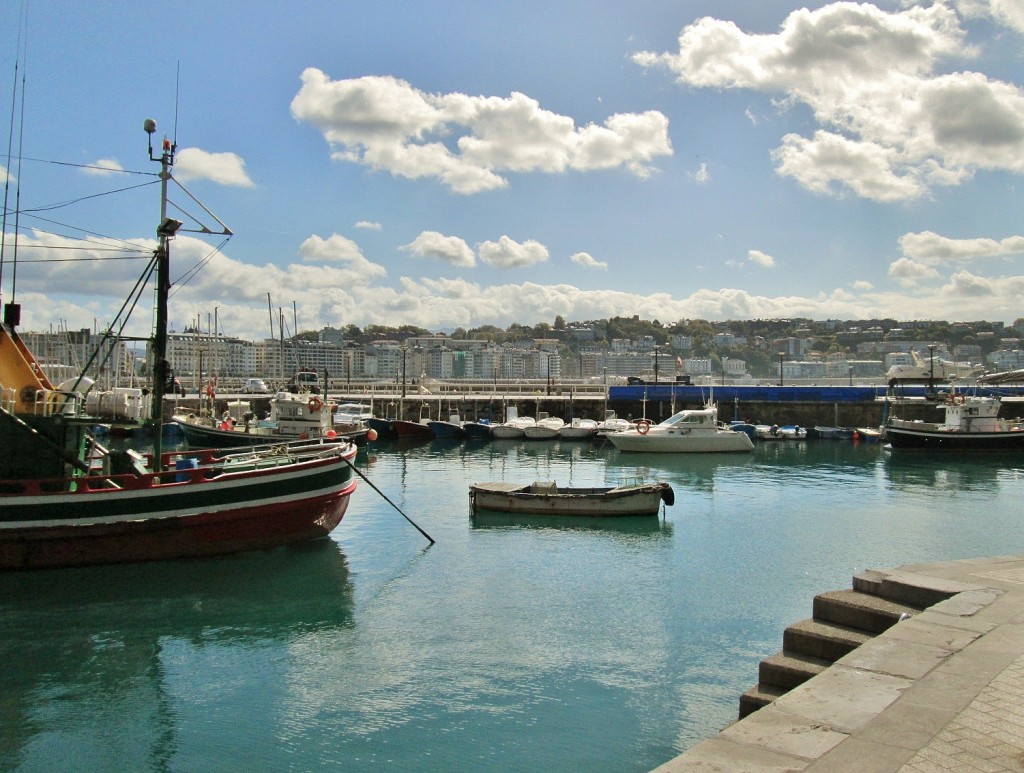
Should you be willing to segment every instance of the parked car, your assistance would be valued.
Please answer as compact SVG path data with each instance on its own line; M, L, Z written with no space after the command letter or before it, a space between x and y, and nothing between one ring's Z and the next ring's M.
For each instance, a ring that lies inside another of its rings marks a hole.
M265 394L269 392L269 390L264 380L257 378L249 378L244 382L241 392L249 394Z

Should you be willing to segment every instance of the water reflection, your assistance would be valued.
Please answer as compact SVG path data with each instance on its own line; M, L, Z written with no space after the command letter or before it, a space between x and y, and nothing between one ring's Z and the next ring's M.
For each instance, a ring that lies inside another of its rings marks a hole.
M479 510L470 516L470 522L473 529L481 530L494 529L546 529L560 531L590 532L615 537L633 537L637 535L648 535L659 539L672 537L672 524L664 520L659 515L604 517L525 515L483 510Z
M174 720L162 715L170 688L165 674L182 652L286 647L310 635L352 627L354 602L346 557L334 541L323 540L257 553L206 559L0 574L0 657L5 665L0 680L0 770L47 761L46 767L103 767L108 759L82 749L83 758L69 757L72 738L94 723L125 723L124 734L148 736L149 759L156 767L172 753ZM117 718L132 704L150 707L137 716Z
M887 452L884 461L885 474L890 484L899 489L926 489L931 493L957 491L965 492L993 490L1005 478L1019 479L1024 473L1024 458L1018 453L964 454L942 454L898 451Z
M753 467L755 463L753 454L665 454L643 453L613 453L607 459L608 468L623 477L631 475L645 479L668 482L678 491L682 488L712 493L723 479L730 479Z

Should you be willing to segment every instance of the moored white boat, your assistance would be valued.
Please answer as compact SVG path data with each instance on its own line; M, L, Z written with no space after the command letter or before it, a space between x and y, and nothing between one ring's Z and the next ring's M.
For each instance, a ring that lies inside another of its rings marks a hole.
M594 437L597 432L598 423L596 420L583 418L574 418L568 423L567 423L560 428L558 434L559 438L565 440L588 440Z
M559 432L565 424L563 419L542 414L538 417L533 425L524 428L524 438L531 440L551 440L559 437Z
M525 437L525 432L526 428L532 426L536 423L534 417L519 417L517 408L513 406L508 406L506 414L506 421L492 427L492 437L496 439L520 439Z
M754 445L746 433L733 431L720 425L717 420L717 408L711 403L704 408L680 411L659 424L639 423L636 428L608 435L609 439L619 450L633 452L688 453L750 452Z
M596 434L601 437L617 432L621 432L635 426L628 420L617 416L615 411L607 410L604 419L598 423L596 430Z

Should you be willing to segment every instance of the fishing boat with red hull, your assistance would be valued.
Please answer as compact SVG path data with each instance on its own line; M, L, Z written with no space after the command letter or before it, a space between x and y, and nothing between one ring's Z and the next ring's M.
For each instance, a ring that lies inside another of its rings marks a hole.
M303 447L255 449L243 454L214 456L212 451L165 453L164 462L172 467L160 472L151 471L152 460L147 458L137 471L108 475L101 469L88 474L58 478L7 479L0 481L0 569L45 568L204 556L267 548L326 536L341 522L356 485L351 464L356 452L353 445L321 443Z
M0 332L0 569L28 569L191 557L247 551L324 537L341 522L355 487L354 444L329 439L258 447L234 453L212 450L163 453L160 431L153 434L154 454L107 450L92 436L90 428L96 420L84 411L89 382L75 379L54 386L18 333L22 307L6 302ZM153 422L161 422L163 397L169 375L166 358L169 243L183 223L166 217L167 193L176 146L165 138L162 155L149 157L161 163L162 204L158 243L147 271L157 271L156 320L153 341ZM152 136L156 123L147 120L144 128Z

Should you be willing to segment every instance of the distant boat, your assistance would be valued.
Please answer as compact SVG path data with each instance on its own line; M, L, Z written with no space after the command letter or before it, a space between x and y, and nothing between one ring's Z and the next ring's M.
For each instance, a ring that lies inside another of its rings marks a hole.
M852 436L853 430L846 427L817 425L808 431L808 437L826 440L849 440Z
M913 365L895 365L886 372L886 380L892 386L899 382L912 381L910 382L935 381L947 382L972 378L983 373L982 366L969 363L958 363L942 359L926 360L915 351L910 351Z
M346 434L359 432L368 428L369 419L373 418L373 407L360 403L349 402L338 404L333 407L334 412L332 418L333 427L337 432Z
M463 428L468 439L488 439L492 437L493 425L486 419L481 419L474 422L464 422Z
M754 438L761 440L801 440L806 439L808 434L806 429L796 425L776 425L757 425L755 428Z
M719 425L717 418L718 412L716 407L710 403L702 409L680 411L658 425L642 420L635 428L608 435L609 440L621 451L638 452L673 453L749 452L753 450L753 443L745 433L733 431Z
M392 439L397 437L394 426L395 418L372 417L367 419L368 426L375 431L379 439Z
M529 440L550 440L558 438L560 430L565 424L563 419L556 417L552 417L542 412L533 425L524 427L524 437Z
M635 426L628 420L617 416L615 411L606 410L604 419L599 422L596 429L596 433L600 438L610 434L623 431Z
M560 428L558 434L560 439L567 440L588 440L596 436L598 424L596 420L584 418L575 418Z
M271 412L268 418L257 419L247 400L228 403L228 410L218 417L205 416L192 413L175 415L172 420L181 430L189 444L195 447L238 447L284 441L313 439L321 437L333 438L343 434L334 428L332 409L319 395L293 393L280 391L270 399Z
M522 484L498 482L479 483L470 485L470 499L472 512L489 511L530 515L608 517L621 516L658 515L662 502L668 505L674 504L674 493L669 483L645 483L612 487L592 488L558 487L554 481L540 481L530 484Z
M1024 422L999 419L998 415L1001 405L1000 398L993 396L974 396L952 391L936 407L944 412L944 422L930 422L905 420L890 416L884 428L885 438L893 449L911 449L954 451L1024 450Z
M458 439L465 438L467 434L460 416L458 413L451 413L446 421L436 420L427 421L427 425L435 438L442 439Z
M492 436L496 439L520 439L525 437L525 429L536 424L535 419L531 417L519 417L518 410L515 406L508 406L506 414L506 421L500 424L496 425L492 428Z

